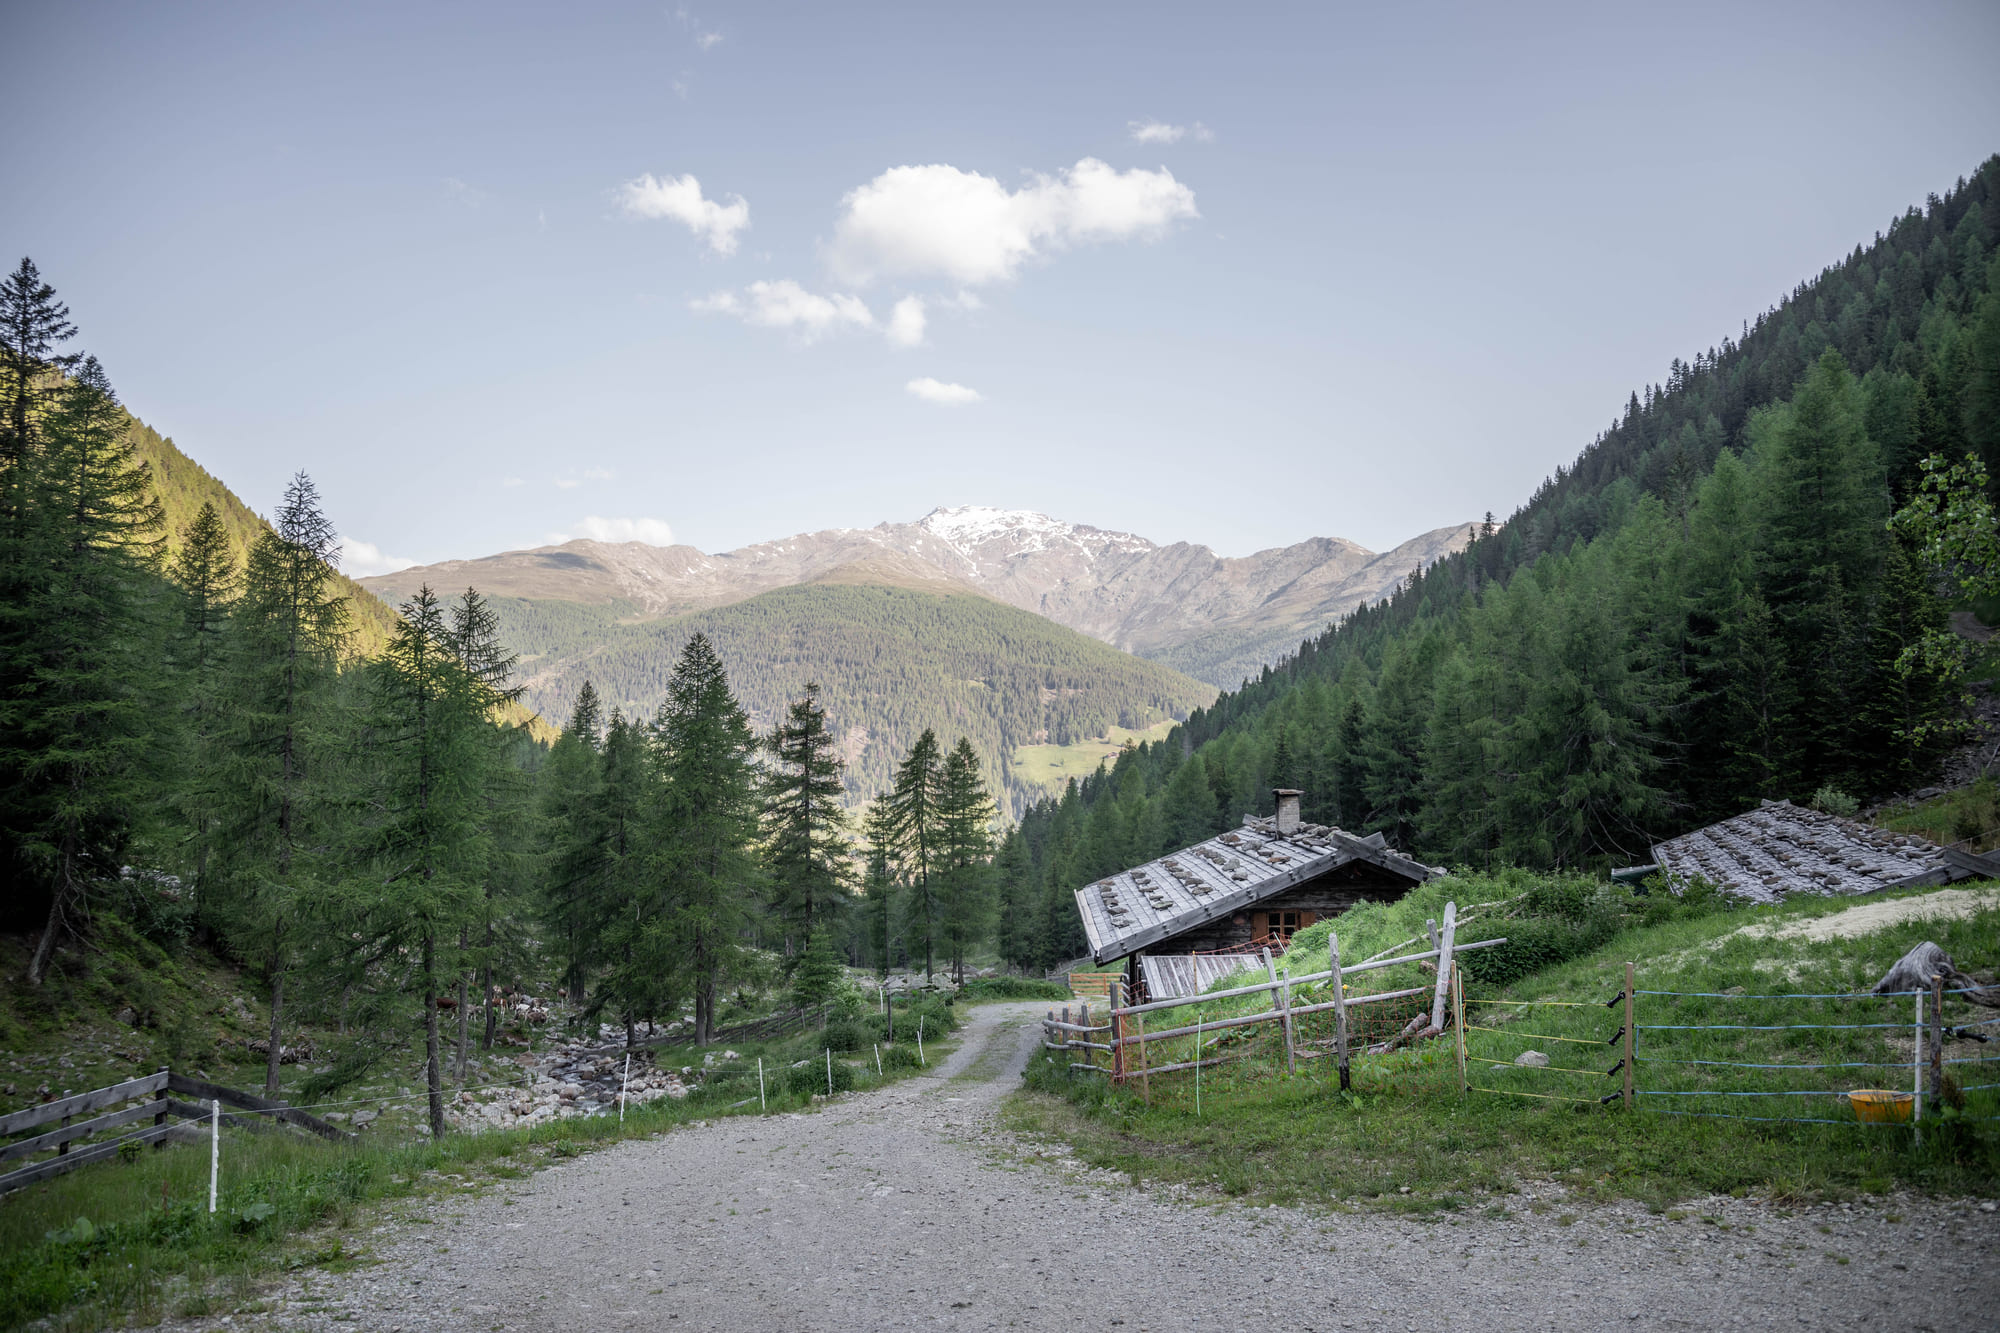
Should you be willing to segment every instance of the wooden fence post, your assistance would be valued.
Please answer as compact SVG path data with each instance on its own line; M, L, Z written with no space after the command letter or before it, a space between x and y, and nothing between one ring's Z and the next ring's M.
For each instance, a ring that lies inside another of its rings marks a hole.
M1074 1053L1070 1046L1072 1038L1069 1028L1071 1021L1071 1006L1064 1006L1061 1011L1061 1027L1058 1031L1065 1057L1065 1075L1071 1075L1074 1063Z
M1634 965L1630 960L1625 966L1623 1078L1622 1099L1624 1109L1630 1111L1634 1104L1634 1069L1636 1038L1635 1021Z
M153 1119L153 1123L156 1127L165 1125L169 1115L168 1103L169 1099L169 1091L163 1078L161 1088L154 1094L159 1108ZM163 1136L153 1141L153 1146L156 1150L165 1149L167 1141ZM169 1071L163 1066L159 1074L166 1075Z
M1149 1066L1149 1056L1147 1052L1143 1016L1134 1016L1137 1027L1136 1040L1138 1044L1138 1050L1143 1099L1147 1106L1151 1106Z
M1277 1012L1283 1039L1288 1073L1292 1071L1294 1061L1293 1052L1293 1036L1288 999L1283 993L1284 987L1279 978L1270 951L1267 947L1259 950L1269 978L1273 1009Z
M1125 1004L1124 989L1124 977L1113 978L1110 988L1110 1014L1111 1080L1114 1086L1123 1083L1125 1062L1122 1038L1125 1019L1116 1012Z
M1940 972L1932 976L1931 1035L1929 1055L1930 1059L1930 1097L1933 1111L1939 1110L1941 1106L1943 1063L1943 998L1944 978Z
M1468 1096L1469 1090L1466 1074L1466 1043L1464 1023L1464 1009L1462 972L1454 960L1451 975L1456 1058L1460 1097Z
M1072 1035L1072 1039L1081 1042L1085 1047L1085 1064L1091 1067L1096 1068L1096 1051L1089 1049L1092 1034L1084 1031ZM1090 1027L1090 1005L1086 1002L1081 1005L1078 1020L1079 1027L1086 1029Z
M1456 908L1454 902L1448 902L1445 909L1442 930L1438 937L1437 980L1434 992L1430 1027L1442 1031L1449 984L1449 971L1456 927Z
M1334 995L1336 1030L1336 1057L1341 1091L1350 1090L1351 1081L1348 1045L1348 1020L1337 934L1329 932L1329 948L1331 979Z

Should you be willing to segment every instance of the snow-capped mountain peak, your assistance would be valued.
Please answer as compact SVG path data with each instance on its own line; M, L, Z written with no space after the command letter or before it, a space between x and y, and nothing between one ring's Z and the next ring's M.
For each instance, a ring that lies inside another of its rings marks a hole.
M1013 554L1043 551L1055 545L1068 544L1093 551L1111 547L1132 551L1151 549L1154 544L1141 537L1065 522L1034 511L1002 509L988 506L957 506L936 508L914 525L967 556L1000 542Z

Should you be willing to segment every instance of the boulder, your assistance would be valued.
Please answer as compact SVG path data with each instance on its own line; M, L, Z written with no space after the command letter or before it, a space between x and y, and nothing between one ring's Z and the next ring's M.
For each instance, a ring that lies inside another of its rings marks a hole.
M1532 1049L1523 1052L1512 1061L1515 1065L1524 1067L1541 1068L1549 1066L1550 1062L1549 1056L1542 1052Z

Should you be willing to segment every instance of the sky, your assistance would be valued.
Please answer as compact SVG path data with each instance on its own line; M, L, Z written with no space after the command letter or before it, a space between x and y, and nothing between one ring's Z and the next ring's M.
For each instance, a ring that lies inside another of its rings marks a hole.
M585 536L725 549L811 530L911 520L946 504L1019 508L1236 555L1328 535L1383 550L1423 531L1513 509L1676 358L1707 348L2000 148L2000 4L1398 6L571 4L126 5L78 2L9 9L1 52L13 125L0 142L0 243L36 259L132 410L265 513L301 468L319 484L356 574Z

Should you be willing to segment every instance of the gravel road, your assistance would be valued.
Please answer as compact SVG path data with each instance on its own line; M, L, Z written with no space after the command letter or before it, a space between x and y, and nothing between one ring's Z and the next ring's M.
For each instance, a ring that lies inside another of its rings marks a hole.
M344 1274L309 1273L268 1294L270 1312L200 1325L330 1330L789 1330L1122 1328L1128 1333L1251 1329L1273 1312L1306 1329L1846 1328L1968 1330L2000 1322L2000 1216L1976 1204L1894 1199L1794 1211L1725 1198L1691 1205L1677 1222L1633 1206L1567 1207L1557 1186L1528 1186L1507 1219L1467 1216L1425 1220L1249 1207L1175 1188L1143 1188L1072 1163L1062 1149L1015 1139L994 1127L996 1103L1014 1086L1036 1036L1033 1004L976 1007L960 1051L932 1074L796 1116L727 1119L592 1153L484 1194L434 1204L427 1223L384 1222L367 1242L379 1263Z

